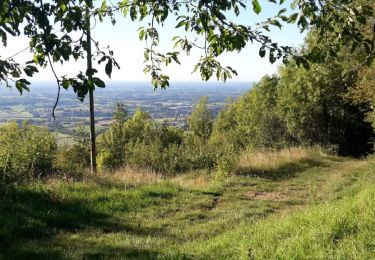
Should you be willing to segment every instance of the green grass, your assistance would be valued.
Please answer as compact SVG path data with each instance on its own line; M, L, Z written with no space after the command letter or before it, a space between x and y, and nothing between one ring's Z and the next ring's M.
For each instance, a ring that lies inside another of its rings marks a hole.
M262 219L254 223L245 223L228 232L214 238L205 243L198 243L194 242L184 247L179 253L194 251L197 258L208 259L374 259L375 255L375 199L374 172L375 162L363 169L354 171L344 179L340 180L338 184L334 184L335 188L329 189L325 188L321 191L332 193L326 199L309 203L307 207L298 207L290 211L281 211L267 218ZM321 199L325 195L320 195Z
M356 160L322 155L281 162L272 168L262 171L243 172L220 183L212 179L209 172L194 172L178 177L150 182L139 183L107 177L87 178L81 181L59 180L8 187L0 192L0 258L41 258L46 259L81 258L202 259L246 258L267 259L337 258L342 259L354 258L369 259L375 255L375 190L371 185L375 182L373 170L375 165L371 160Z

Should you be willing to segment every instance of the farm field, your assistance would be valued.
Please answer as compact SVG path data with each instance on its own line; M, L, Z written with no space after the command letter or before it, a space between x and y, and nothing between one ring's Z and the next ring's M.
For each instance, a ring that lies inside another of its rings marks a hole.
M223 84L219 83L176 82L171 85L167 92L162 90L154 91L151 85L147 82L113 82L103 90L97 90L95 94L95 111L98 135L107 129L112 119L113 110L116 103L124 103L130 115L138 107L148 112L152 118L159 122L165 122L170 125L181 127L186 126L186 119L201 96L208 96L211 110L216 114L225 106L228 97L237 98L251 88L252 82L243 82ZM80 102L72 91L63 91L55 112L56 120L52 116L52 109L56 100L56 93L53 82L40 82L31 86L32 91L20 96L16 89L0 89L0 125L12 121L16 121L20 124L26 120L30 123L41 126L45 126L60 133L73 135L78 127L84 126L86 131L89 126L87 100Z

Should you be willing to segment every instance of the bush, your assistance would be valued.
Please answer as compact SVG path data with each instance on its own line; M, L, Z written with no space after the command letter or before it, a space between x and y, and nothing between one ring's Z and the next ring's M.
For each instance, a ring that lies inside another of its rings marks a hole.
M77 144L72 145L74 146L64 146L59 148L56 156L54 160L54 167L57 173L65 175L71 175L82 174L89 167L90 163L90 156L87 150Z
M99 151L98 164L101 169L111 170L115 170L125 166L129 166L137 168L147 169L155 172L171 174L182 171L187 168L186 164L181 155L181 145L183 141L183 130L173 127L158 124L152 121L149 115L140 109L137 109L133 115L122 123L116 122L99 138Z
M181 156L186 160L187 167L189 170L196 169L212 169L215 165L216 159L216 155L215 151L212 146L208 144L205 140L191 133L187 133L184 138L183 144L181 148L182 152Z
M57 147L55 137L49 132L47 128L34 126L29 126L26 122L21 129L15 122L0 127L0 175L2 180L6 182L20 182L32 178L37 178L53 173L53 160L55 156Z
M226 179L229 175L230 173L234 171L237 165L238 158L237 154L234 149L230 147L226 147L220 157L217 158L216 164L216 168L215 179L218 180Z
M181 147L175 144L167 147L163 147L160 140L156 140L152 143L140 142L132 142L126 145L125 149L126 153L126 161L128 166L138 168L150 170L154 172L168 174L174 174L185 170L188 168L186 162L183 157Z

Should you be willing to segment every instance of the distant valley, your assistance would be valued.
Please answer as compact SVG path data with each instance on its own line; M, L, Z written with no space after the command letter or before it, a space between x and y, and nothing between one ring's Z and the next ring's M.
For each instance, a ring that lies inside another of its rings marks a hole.
M111 121L113 108L116 103L120 102L125 104L130 115L138 106L150 114L152 118L160 122L179 127L185 127L186 120L200 97L205 96L209 97L209 107L214 114L224 107L228 98L236 99L251 88L252 82L232 82L224 84L219 82L173 82L169 88L164 90L158 89L154 91L152 86L147 82L115 82L108 84L105 89L96 89L95 94L95 108L97 124L97 133L101 132L108 127ZM24 92L22 96L15 89L0 88L0 124L15 120L20 123L25 120L33 124L46 126L61 133L71 135L77 127L82 126L88 129L88 103L86 99L83 103L76 98L76 94L71 90L67 91L62 88L59 102L56 111L56 121L52 116L52 109L56 100L57 86L52 82L41 82L31 85L31 92Z

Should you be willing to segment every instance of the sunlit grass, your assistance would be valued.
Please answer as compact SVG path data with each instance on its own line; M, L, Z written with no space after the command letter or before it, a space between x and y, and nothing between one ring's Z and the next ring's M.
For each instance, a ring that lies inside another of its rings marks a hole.
M145 169L137 169L130 167L124 167L114 172L102 172L100 176L100 177L107 178L116 182L121 182L125 184L132 185L147 184L160 182L162 179L162 175L152 171Z
M304 149L304 148L295 147L293 148L289 148L276 151L247 151L243 152L238 161L238 168L251 168L255 170L262 171L268 171L277 169L282 166L289 163L294 163L305 160L316 160L321 159L322 156L327 156L321 149L317 148Z
M38 183L9 187L0 193L0 258L38 258L48 259L73 258L77 259L88 258L122 258L153 259L157 258L218 259L229 258L236 259L252 257L256 259L301 259L306 253L321 258L352 257L350 249L364 257L372 252L369 236L375 234L374 230L365 226L373 223L368 219L375 214L366 207L375 207L364 198L375 199L375 191L368 186L374 183L373 164L368 160L355 160L330 156L297 148L280 153L274 152L255 153L254 159L249 155L242 163L263 170L250 174L232 175L226 180L218 182L209 171L198 171L179 176L164 178L152 172L125 168L115 172L102 173L98 176L84 175L80 180L72 179L63 180L57 179ZM367 246L359 248L364 239L368 240ZM354 225L355 232L348 231ZM349 219L339 219L347 215Z
M281 215L277 214L269 218L250 225L244 225L204 243L188 245L182 252L191 251L201 258L212 259L373 259L375 255L375 189L373 185L363 183L355 194L349 192L340 200L297 210Z

